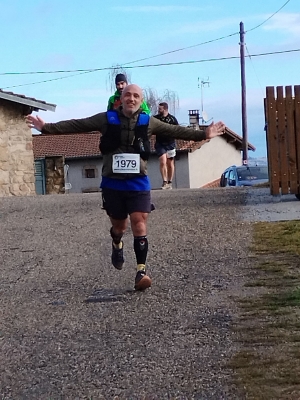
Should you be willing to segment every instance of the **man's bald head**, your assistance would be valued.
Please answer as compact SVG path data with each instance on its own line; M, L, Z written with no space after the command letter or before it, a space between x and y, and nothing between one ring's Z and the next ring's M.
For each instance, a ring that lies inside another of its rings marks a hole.
M143 94L142 90L139 86L134 84L130 84L125 87L123 91L121 96L121 100L123 107L123 113L127 116L129 117L137 111L139 110L143 101Z

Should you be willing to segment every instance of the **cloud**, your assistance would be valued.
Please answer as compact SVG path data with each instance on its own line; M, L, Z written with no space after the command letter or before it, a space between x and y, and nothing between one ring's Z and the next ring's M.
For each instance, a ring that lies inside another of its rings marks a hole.
M236 32L238 33L239 29L238 25L236 21L236 18L223 18L218 20L210 21L200 21L197 23L193 22L193 24L188 24L182 27L174 33L178 34L178 32L183 33L197 33L202 31L206 32L211 31L218 31L227 27L237 26L236 27L238 28L231 32L228 32L228 34L233 34ZM226 37L226 33L224 36Z
M136 12L134 13L141 12L146 12L144 13L153 12L157 12L161 13L166 12L199 12L199 11L203 12L206 8L202 7L198 7L176 6L163 6L159 5L161 6L133 6L135 7L129 6L119 6L111 8L115 11L122 12L131 12L129 13Z
M55 122L63 120L71 119L76 118L74 119L85 118L91 116L100 112L106 111L106 107L107 99L105 99L105 107L99 100L99 104L95 102L96 103L88 102L81 102L75 103L71 105L66 106L62 106L58 105L55 112L43 111L39 111L38 115L47 122Z
M280 15L276 15L262 28L266 30L281 31L286 34L286 33L290 33L294 35L299 35L300 33L300 13L281 13Z
M46 72L48 70L55 69L55 66L59 66L61 70L66 67L67 68L68 67L74 63L74 58L72 55L65 53L66 54L60 53L47 53L44 57L40 57L40 62L41 66L45 67Z

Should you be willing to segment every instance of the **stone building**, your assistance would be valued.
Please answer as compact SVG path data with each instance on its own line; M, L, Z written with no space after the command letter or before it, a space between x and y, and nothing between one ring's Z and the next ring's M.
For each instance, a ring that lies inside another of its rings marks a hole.
M47 103L43 101L10 92L7 92L0 89L0 197L7 196L20 196L35 195L35 181L34 160L32 140L32 132L26 125L24 121L24 116L30 114L34 111L43 110L55 111L56 105Z

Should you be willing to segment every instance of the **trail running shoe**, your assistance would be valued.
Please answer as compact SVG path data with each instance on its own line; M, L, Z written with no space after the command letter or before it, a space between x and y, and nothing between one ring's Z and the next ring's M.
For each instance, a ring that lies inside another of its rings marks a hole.
M152 282L149 276L147 276L145 271L138 271L136 275L135 282L135 290L144 290L150 287Z
M122 248L118 249L119 248L115 248L114 244L112 242L112 254L111 258L113 266L117 269L120 270L122 269L124 262L123 248L124 246L122 241Z

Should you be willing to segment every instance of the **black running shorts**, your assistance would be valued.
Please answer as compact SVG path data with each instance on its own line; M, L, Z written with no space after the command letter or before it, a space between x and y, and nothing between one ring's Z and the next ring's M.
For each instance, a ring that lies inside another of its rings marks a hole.
M121 220L125 219L134 212L150 213L152 209L150 191L126 191L116 190L108 188L102 188L103 209L105 209L109 217L114 219Z

